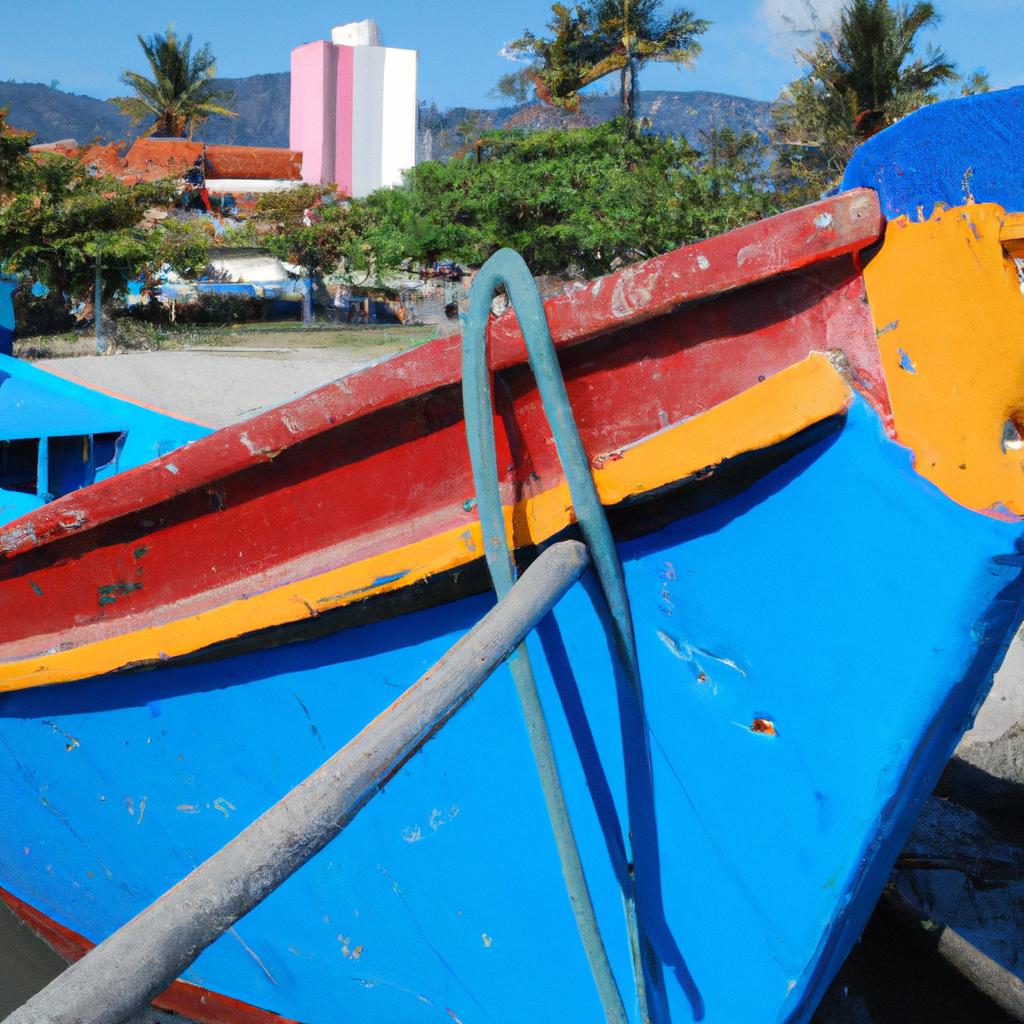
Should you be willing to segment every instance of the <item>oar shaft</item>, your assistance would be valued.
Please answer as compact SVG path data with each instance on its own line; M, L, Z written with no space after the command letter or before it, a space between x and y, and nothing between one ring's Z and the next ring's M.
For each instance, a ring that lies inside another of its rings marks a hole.
M212 943L338 835L390 778L447 722L583 573L591 560L584 544L567 540L546 550L508 593L442 659L327 762L192 873L96 947L8 1018L4 1024L120 1024L164 990Z

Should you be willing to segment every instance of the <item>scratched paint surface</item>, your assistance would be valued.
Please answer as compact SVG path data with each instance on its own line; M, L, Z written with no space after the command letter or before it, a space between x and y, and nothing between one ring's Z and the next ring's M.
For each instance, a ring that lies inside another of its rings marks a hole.
M280 586L267 574L258 581L263 591L232 602L222 594L202 595L174 604L171 619L148 629L129 621L133 628L112 636L99 629L59 632L60 650L48 650L58 637L52 632L3 649L9 660L0 663L0 691L92 677L125 666L166 660L263 627L298 621L329 608L353 604L371 595L429 583L432 576L479 560L482 549L479 524L471 523L345 565L341 550L321 551L316 566L340 566ZM686 477L705 476L724 461L773 446L847 409L852 391L826 356L815 354L701 415L659 433L600 461L593 471L601 500L609 505L671 485ZM572 502L565 482L504 509L510 546L526 546L546 541L569 526ZM117 563L118 581L96 587L101 610L142 588L143 578L153 580L149 545L127 545ZM26 578L36 598L52 585L46 575L31 571ZM62 602L68 599L67 586L54 590ZM46 621L37 606L36 619ZM29 618L22 605L21 618Z
M664 920L652 922L656 948L667 966L664 997L673 1021L803 1021L858 932L913 817L981 694L1019 606L1019 528L960 509L913 473L907 452L885 439L876 417L857 400L844 427L737 497L622 548L654 741L654 814L638 825L639 858L660 864ZM599 1012L564 892L511 682L503 669L327 849L198 960L188 980L310 1024L338 1020L553 1022L597 1019ZM488 602L479 597L310 643L248 656L0 696L0 800L20 825L0 835L0 884L93 940L102 938L222 844L381 710L481 614ZM607 837L623 815L624 783L610 663L589 583L575 588L557 610L558 631L533 641L537 666L554 664L566 714L546 667L539 674L569 799L615 971L627 987L630 965Z
M314 566L346 564L400 547L446 528L461 533L476 524L476 510L464 505L474 495L457 390L441 385L423 396L393 405L383 400L373 412L296 441L299 431L256 445L257 430L268 431L267 417L296 425L303 398L239 428L239 438L264 457L247 450L240 468L165 501L150 497L152 472L160 472L160 495L204 470L213 448L238 442L227 429L167 461L141 468L130 480L110 481L64 507L87 523L107 499L125 510L116 520L92 528L62 530L64 537L0 562L0 643L52 636L91 626L112 634L130 616L135 628L183 613L183 602L227 603L274 583L309 575ZM570 348L562 355L567 387L588 455L600 459L670 426L680 424L741 393L815 351L840 350L880 405L881 372L861 279L847 256L625 329ZM530 373L516 364L499 377L497 438L506 504L548 490L564 481ZM95 588L119 583L133 567L130 552L142 540L149 544L145 587L112 604L98 605ZM401 379L404 357L368 370L382 396ZM0 537L0 547L22 544L21 529L43 530L48 508ZM27 572L49 594L59 589L61 598L24 603ZM341 387L361 387L358 376L335 385L340 406ZM443 467L443 472L424 473L424 466ZM2 613L17 605L17 619Z

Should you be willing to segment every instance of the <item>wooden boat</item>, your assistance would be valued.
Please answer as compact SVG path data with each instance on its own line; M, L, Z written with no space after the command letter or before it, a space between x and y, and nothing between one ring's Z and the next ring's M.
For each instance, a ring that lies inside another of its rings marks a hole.
M6 355L0 354L0 525L60 497L176 449L209 433L211 429L73 382Z
M987 136L949 162L950 175L974 167L977 201L917 214L934 190L931 179L914 195L905 161L896 193L884 183L895 154L949 120L954 134L978 112L1020 139L1020 90L927 109L869 143L838 196L631 267L547 301L546 312L595 484L613 527L631 609L644 712L640 715L616 652L601 591L589 577L574 586L530 643L543 706L602 941L627 1020L806 1021L863 926L916 815L986 688L1021 613L1023 302L1012 254L1021 235ZM0 878L8 903L68 957L80 956L220 847L372 719L491 607L481 530L463 420L458 338L427 344L44 507L0 530L0 798L16 825L0 837ZM614 1019L600 1000L567 894L521 710L503 669L385 787L335 841L204 953L156 1003L203 1021L550 1021ZM506 532L520 560L575 529L575 512L513 314L490 324L497 454ZM632 912L647 943L636 956Z

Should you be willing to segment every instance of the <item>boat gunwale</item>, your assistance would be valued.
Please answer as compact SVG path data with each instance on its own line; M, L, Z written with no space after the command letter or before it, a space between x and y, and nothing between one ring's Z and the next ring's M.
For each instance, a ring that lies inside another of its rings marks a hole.
M306 621L400 590L417 589L439 574L466 570L482 559L483 541L480 523L441 522L434 515L417 521L414 539L377 550L362 537L310 552L269 569L110 621L65 626L45 634L29 634L0 643L0 692L44 686L178 659L225 642ZM825 421L845 414L854 395L852 385L830 354L813 353L705 412L620 451L595 468L595 481L602 502L611 509L649 500L666 491L710 478L725 464L746 455L776 449ZM518 550L548 542L575 523L568 485L564 480L536 494L503 507L510 546Z
M455 334L423 345L326 384L287 403L220 430L150 462L52 502L0 528L0 555L7 559L178 497L259 463L273 460L284 450L346 423L459 382L461 335ZM556 346L564 349L668 314L684 304L710 299L866 248L879 239L885 223L875 191L861 188L780 214L630 266L546 300L545 310ZM525 348L514 311L509 311L492 322L487 335L494 372L526 363Z

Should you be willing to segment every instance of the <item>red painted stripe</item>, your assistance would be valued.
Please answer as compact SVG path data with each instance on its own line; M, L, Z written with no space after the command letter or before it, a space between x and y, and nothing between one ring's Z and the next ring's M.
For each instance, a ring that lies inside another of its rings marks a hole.
M456 336L430 343L353 376L336 381L282 407L216 433L181 450L52 503L0 530L0 551L11 556L97 526L134 511L204 487L258 463L338 425L458 382L460 339ZM546 302L546 311L555 342L562 349L610 332L619 332L670 312L682 304L720 295L864 248L879 237L883 221L874 191L856 190L734 231L633 266ZM523 342L513 313L496 321L489 334L493 366L499 370L524 362Z
M296 1021L183 981L177 981L152 1001L152 1005L159 1009L183 1015L200 1024L299 1024ZM0 897L19 919L48 944L67 962L73 963L85 956L96 945L83 936L60 924L0 887Z
M207 486L0 563L0 656L9 660L60 645L76 645L203 610L268 588L396 548L451 527L469 527L477 513L462 504L474 494L457 388L449 387L324 432ZM870 377L876 349L860 277L847 256L566 350L561 359L585 449L592 458L607 455L722 402L817 350L844 349L860 378ZM563 477L530 371L521 365L499 375L496 434L506 502L556 486ZM128 496L136 493L128 475L117 478Z

